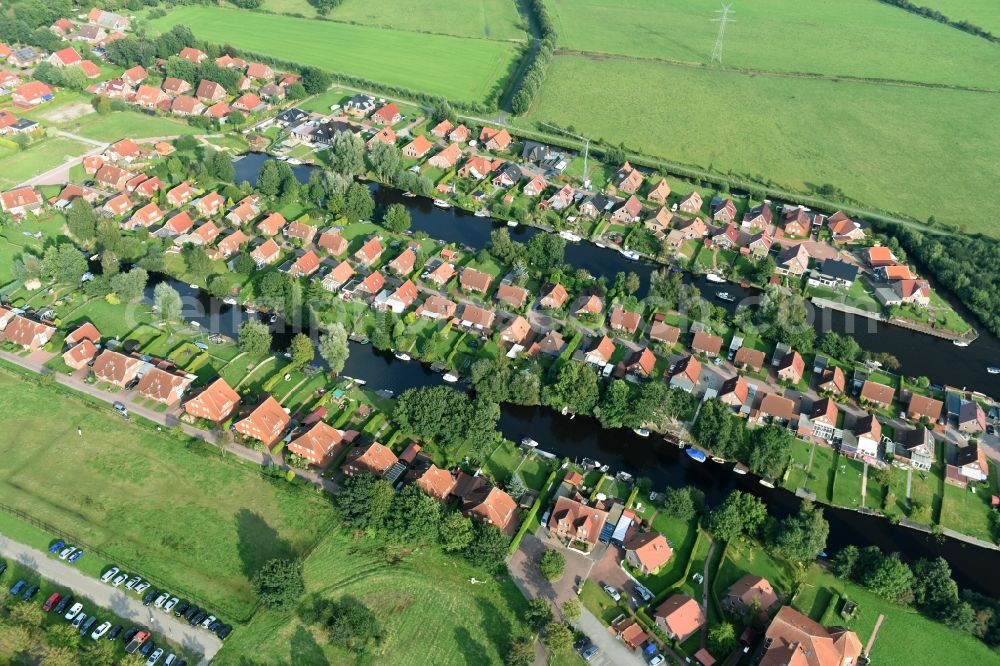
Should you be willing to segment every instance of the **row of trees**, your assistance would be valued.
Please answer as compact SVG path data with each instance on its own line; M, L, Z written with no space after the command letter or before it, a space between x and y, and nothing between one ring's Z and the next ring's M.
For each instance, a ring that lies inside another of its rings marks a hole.
M712 510L705 521L707 529L717 538L724 541L734 541L743 537L756 538L775 554L791 561L806 563L814 561L825 548L830 526L824 517L821 508L808 501L803 501L797 513L788 516L779 521L768 515L766 506L760 499L740 491L733 491L722 504ZM682 495L674 493L674 503Z
M393 410L392 419L403 429L425 440L432 441L448 450L456 450L461 443L470 442L478 450L495 441L497 436L495 428L500 416L499 404L483 397L472 398L467 394L449 387L438 386L409 389L400 395Z
M549 15L544 0L528 0L527 7L532 19L537 25L541 36L531 62L527 67L519 86L511 100L511 111L518 115L526 113L529 109L533 99L540 89L543 83L557 43L557 35L554 23Z
M692 429L692 434L696 442L724 458L739 460L747 464L754 473L766 478L776 479L782 475L790 462L793 437L787 429L774 425L767 425L752 429L748 428L745 421L732 414L728 405L716 398L703 403Z

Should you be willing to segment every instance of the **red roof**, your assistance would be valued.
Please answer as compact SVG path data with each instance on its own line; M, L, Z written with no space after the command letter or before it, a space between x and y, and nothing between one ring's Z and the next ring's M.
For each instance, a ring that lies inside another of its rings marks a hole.
M13 95L17 97L23 98L25 102L33 102L53 94L51 88L46 84L40 81L32 81L21 86L14 91Z
M52 55L64 65L71 65L80 63L82 59L79 53L73 47L67 47L54 52Z

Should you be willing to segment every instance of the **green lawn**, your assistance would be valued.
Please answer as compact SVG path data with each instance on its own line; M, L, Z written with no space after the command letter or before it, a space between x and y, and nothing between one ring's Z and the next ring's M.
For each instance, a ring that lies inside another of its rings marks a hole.
M817 501L828 503L832 502L834 487L834 467L838 458L838 454L828 447L816 446L813 463L807 476L805 487L816 495Z
M995 513L990 507L990 496L997 493L997 479L996 464L989 462L990 476L988 484L971 484L965 490L946 483L944 487L944 493L941 510L941 525L993 543L994 539L996 518ZM971 491L974 486L977 492Z
M833 492L833 505L851 508L857 508L862 506L861 496L862 478L864 466L862 462L843 456L839 456L835 459L837 464ZM869 499L868 506L872 506L873 502Z
M729 543L725 555L720 566L715 580L712 584L714 592L721 598L730 586L745 575L752 574L766 578L779 596L788 594L794 588L794 572L792 566L785 562L774 558L757 544L749 544L745 542Z
M44 138L23 151L4 153L0 158L0 189L7 189L26 180L56 167L72 158L88 152L92 147L72 139L61 137Z
M832 183L850 197L879 209L909 213L922 220L932 214L941 222L991 234L1000 232L976 211L976 201L995 196L990 185L1000 177L1000 164L986 156L1000 152L1000 134L989 131L989 119L1000 115L1000 98L992 94L750 74L654 62L561 55L555 57L540 93L524 122L546 121L574 128L579 133L687 164L750 177L805 192L812 185ZM707 90L725 90L727 99L740 100L738 104L709 105L720 113L707 112L705 106L677 102L698 98ZM622 88L636 91L632 104L621 105L618 94ZM980 193L972 197L949 197L955 191ZM594 86L593 81L617 81L616 86ZM871 118L893 118L893 123L872 123ZM743 146L738 152L728 149L732 145Z
M977 25L989 31L995 35L1000 34L1000 7L992 0L922 0L920 4L938 11L954 21L967 21L972 24Z
M583 591L580 595L581 603L607 626L620 615L628 613L623 603L627 601L617 603L596 583L588 579L584 583Z
M111 112L109 115L89 114L76 123L71 123L67 130L85 137L102 141L112 142L124 137L136 139L205 133L205 131L173 118L160 116L153 116L129 111Z
M434 547L398 551L344 530L333 530L307 559L304 570L308 598L356 597L372 609L380 621L386 636L376 649L378 655L391 656L391 664L408 665L438 664L442 665L499 664L511 635L525 633L518 617L527 602L507 575L495 580L457 557L444 555ZM298 612L281 613L264 609L246 628L229 638L213 663L221 665L253 663L270 664L336 664L359 663L356 658L326 640L320 631L301 622ZM484 582L472 585L471 577ZM365 658L361 663L376 663Z
M164 31L177 24L189 26L197 37L286 60L373 80L386 84L472 102L482 101L506 76L517 47L513 45L494 41L417 33L367 26L276 16L225 8L201 6L177 7L165 17L149 22L152 32Z
M248 616L256 601L248 578L264 561L276 556L293 556L306 551L329 523L330 513L323 499L281 483L263 479L245 466L196 451L138 425L126 425L108 409L93 409L55 389L36 386L0 372L0 399L7 407L4 427L19 434L1 441L0 492L3 502L57 528L107 555L106 559L95 553L86 561L96 564L118 564L184 595L202 599L235 620Z
M1000 50L985 40L872 0L800 0L792 5L783 0L758 0L736 5L726 30L723 64L730 68L846 76L1000 88ZM551 0L561 47L582 51L608 53L702 64L708 64L718 31L718 3L710 0L674 0L668 4L658 0Z
M857 633L862 645L866 644L879 614L884 614L885 618L871 653L873 663L890 664L905 664L909 666L936 666L943 663L958 664L979 664L996 663L996 654L977 638L951 630L944 625L925 618L911 609L888 602L860 587L837 577L817 567L813 567L807 575L802 590L793 602L793 606L818 621L822 616L832 595L836 593L857 603L858 611L850 621L836 615L835 624L846 626Z

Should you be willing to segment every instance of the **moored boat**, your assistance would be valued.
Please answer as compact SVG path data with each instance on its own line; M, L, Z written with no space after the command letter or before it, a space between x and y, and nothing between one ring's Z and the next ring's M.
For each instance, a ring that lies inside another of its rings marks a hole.
M411 358L407 353L398 351L393 354L398 360L407 361L411 360Z
M759 484L766 487L771 489L775 488L775 486L773 482L769 480L765 479L761 478L763 479L759 479Z
M954 340L953 341L953 345L959 347L968 347L970 344L970 342L966 340L960 339L956 339Z
M485 209L479 209L474 212L475 217L489 217L489 211Z
M711 282L718 283L722 283L726 282L725 278L724 278L719 275L711 272L706 274L706 279Z
M734 473L742 475L746 475L749 470L743 463L738 463L734 466L733 471Z
M582 237L578 235L568 231L560 231L559 236L570 242L580 242L582 239Z
M986 371L990 374L1000 374L1000 367L996 366L989 366Z
M717 292L715 295L717 299L727 302L733 302L737 299L728 292Z
M528 448L535 448L539 445L537 441L529 437L524 437L521 441L521 445Z
M710 458L712 462L720 464L725 464L726 460L720 457L716 456L711 456L711 458Z
M433 205L440 208L445 209L451 208L451 204L445 200L439 199L433 199Z
M697 462L702 463L706 461L706 455L701 451L697 449L689 448L684 451L688 456L688 457Z
M650 436L650 431L645 428L633 428L633 432L637 435L641 437L645 438Z
M443 375L442 379L446 382L450 383L454 383L458 381L458 376L450 372Z
M515 227L519 226L519 222L512 220L508 220L506 223L507 226L511 228L515 228Z
M639 253L633 250L620 249L620 253L628 259L634 261L639 261L640 257Z

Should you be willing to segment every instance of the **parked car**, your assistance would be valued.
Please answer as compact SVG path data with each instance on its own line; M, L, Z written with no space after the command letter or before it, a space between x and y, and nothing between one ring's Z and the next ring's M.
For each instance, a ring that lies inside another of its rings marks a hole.
M184 612L183 617L185 620L189 620L195 616L201 610L197 606L192 605Z
M112 567L100 577L101 582L106 583L112 580L115 576L119 574L120 570L118 567Z
M116 640L123 631L123 627L120 625L115 625L107 634L107 640L112 641Z
M189 624L192 626L196 626L200 624L208 615L208 613L204 611L200 611L189 620Z
M111 622L105 621L96 628L91 635L92 640L96 641L103 637L111 628Z
M120 573L112 582L113 587L118 587L122 585L128 578L128 574L124 573Z
M151 584L147 581L141 581L136 584L133 590L135 592L138 594L141 594L150 587Z
M179 603L179 599L177 597L173 597L168 601L164 604L163 608L164 612L169 612Z
M23 590L27 587L27 581L20 579L14 585L10 590L10 595L15 596L21 594Z
M140 631L138 627L133 627L126 631L123 637L123 642L127 643L131 642L136 635Z
M589 662L599 651L598 647L592 644L581 652L581 656L585 662Z
M200 624L202 628L207 629L216 619L214 615L208 615Z
M146 666L154 666L158 661L165 651L161 648L156 648L149 657L146 662Z
M217 629L216 634L220 640L225 640L227 636L231 633L232 629L231 625L223 625Z
M84 607L82 603L77 602L65 613L64 618L66 621L72 620L80 614Z
M177 661L177 657L174 653L170 653L165 659L164 666L174 666L175 662Z
M30 585L21 597L22 601L27 602L31 600L38 591L39 589L39 585Z
M137 576L132 576L125 584L125 589L129 590L133 590L138 585L141 580L141 578Z
M603 590L616 602L620 602L621 598L619 591L609 585L603 585Z
M149 590L142 600L143 605L147 606L152 604L157 595L157 591L155 588Z
M85 613L81 613L74 618L73 619L71 625L76 628L79 628L83 622L87 619L87 615Z
M91 616L85 621L84 621L80 627L80 631L79 632L81 636L85 635L92 630L93 626L96 624L97 620L96 616Z
M70 593L62 597L62 598L54 608L53 611L56 615L62 615L68 607L72 605L74 601L74 597Z
M181 601L173 610L176 617L182 616L191 606L187 602Z
M70 546L65 548L59 553L58 557L62 560L66 560L77 548Z
M49 547L48 552L51 554L58 554L65 546L65 542L61 539L55 542Z
M84 556L84 552L82 549L78 549L69 556L67 561L72 564L73 564L80 560Z
M662 654L655 654L648 662L649 666L658 666L663 663L665 659Z
M208 630L214 634L218 628L223 624L220 619L216 619L208 626Z
M170 598L170 594L167 592L162 592L155 600L153 606L158 609L162 609L164 605Z
M149 640L140 647L138 651L140 655L144 657L148 657L151 652L153 652L156 647L154 641Z
M42 606L42 610L47 613L53 610L62 598L62 595L58 593L53 593L46 601Z
M124 417L124 416L128 416L128 411L124 404L118 400L113 403L113 407L115 410L117 412Z

